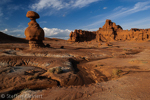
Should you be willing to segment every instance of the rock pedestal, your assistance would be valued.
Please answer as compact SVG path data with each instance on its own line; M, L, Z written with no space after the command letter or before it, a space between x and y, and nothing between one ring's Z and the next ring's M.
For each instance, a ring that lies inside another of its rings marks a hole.
M31 21L27 24L30 25L26 28L25 32L26 40L29 40L29 45L30 49L44 47L44 42L43 44L44 36L44 31L43 30L36 21L36 19L40 18L40 17L36 12L32 11L28 11L26 15L26 17L30 18Z
M44 47L44 45L42 41L29 41L29 46L32 50L32 48L37 48Z

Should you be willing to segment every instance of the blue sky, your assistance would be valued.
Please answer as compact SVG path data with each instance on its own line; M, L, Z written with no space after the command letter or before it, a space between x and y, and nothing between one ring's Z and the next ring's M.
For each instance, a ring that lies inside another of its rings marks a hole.
M27 11L31 10L36 12L40 14L40 19L37 19L37 21L44 30L47 37L56 37L63 38L67 39L69 37L69 33L75 29L80 29L92 31L96 31L97 30L104 25L106 19L110 19L118 25L122 25L123 29L137 28L150 28L150 0L1 0L0 3L0 31L2 31L10 35L16 36L19 37L25 37L24 35L24 31L30 21L26 16Z

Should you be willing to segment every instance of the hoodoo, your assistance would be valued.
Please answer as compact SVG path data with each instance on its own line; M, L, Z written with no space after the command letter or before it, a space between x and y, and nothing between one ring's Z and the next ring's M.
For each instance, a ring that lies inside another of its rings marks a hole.
M26 41L27 40L29 40L29 45L30 49L44 47L43 41L44 39L44 31L43 30L36 21L36 19L40 18L39 14L35 13L37 12L32 11L28 11L26 15L26 17L30 18L31 21L27 24L29 25L25 30Z

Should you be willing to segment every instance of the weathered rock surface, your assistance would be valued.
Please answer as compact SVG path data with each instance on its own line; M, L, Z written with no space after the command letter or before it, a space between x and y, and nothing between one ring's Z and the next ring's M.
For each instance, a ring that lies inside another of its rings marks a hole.
M98 42L103 41L129 41L133 40L138 41L142 41L149 40L150 34L150 29L141 29L133 28L130 30L123 30L123 29L120 25L116 25L115 23L110 20L107 19L106 22L102 28L98 28L100 29L94 32L91 32L79 30L75 30L75 31L70 33L70 39L67 41L71 41L75 42L80 41L78 42L89 41L94 40Z
M43 30L36 21L36 19L40 17L36 12L32 11L28 11L26 15L26 17L30 18L31 21L27 24L30 25L26 28L25 32L26 40L29 40L29 46L32 50L32 48L44 47L44 45L42 41L44 40L44 31Z
M150 46L149 41L145 42L128 41L124 42L120 41L100 43L96 42L84 42L80 43L76 42L69 42L69 44L66 40L56 39L47 39L43 44L50 44L52 48L44 48L36 49L32 50L28 49L28 44L22 43L0 43L0 100L7 100L10 93L11 97L8 99L17 100L23 99L28 100L37 100L41 99L46 100L76 100L74 99L83 100L99 100L108 99L119 100L122 98L129 100L136 99L149 100L150 96L149 86L150 68L149 66L150 62ZM59 48L64 45L64 49Z
M95 39L96 35L96 32L92 32L80 30L75 30L75 31L70 33L70 39L67 41L72 41L76 42L80 41L78 42L82 41L80 42L89 41L90 41L94 39Z
M30 18L34 18L35 19L40 18L39 14L37 14L37 13L32 11L28 11L26 15L26 17Z

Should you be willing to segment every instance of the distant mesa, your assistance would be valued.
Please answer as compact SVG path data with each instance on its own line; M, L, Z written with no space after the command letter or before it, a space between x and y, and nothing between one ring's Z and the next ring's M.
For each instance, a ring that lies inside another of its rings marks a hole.
M73 30L75 31L70 33L70 39L69 37L68 41L75 42L91 41L92 40L97 42L104 41L104 42L111 41L129 41L133 40L138 41L142 41L149 40L150 38L150 29L141 29L133 28L130 30L123 30L123 29L120 25L116 25L115 23L108 19L107 19L103 27L96 31L91 32L89 31L77 30Z
M39 25L36 21L36 19L40 18L39 14L35 13L37 12L32 11L28 11L26 15L26 17L30 18L31 21L27 24L29 25L25 30L26 41L27 40L29 40L29 45L30 49L35 48L44 47L43 41L44 39L44 31Z

